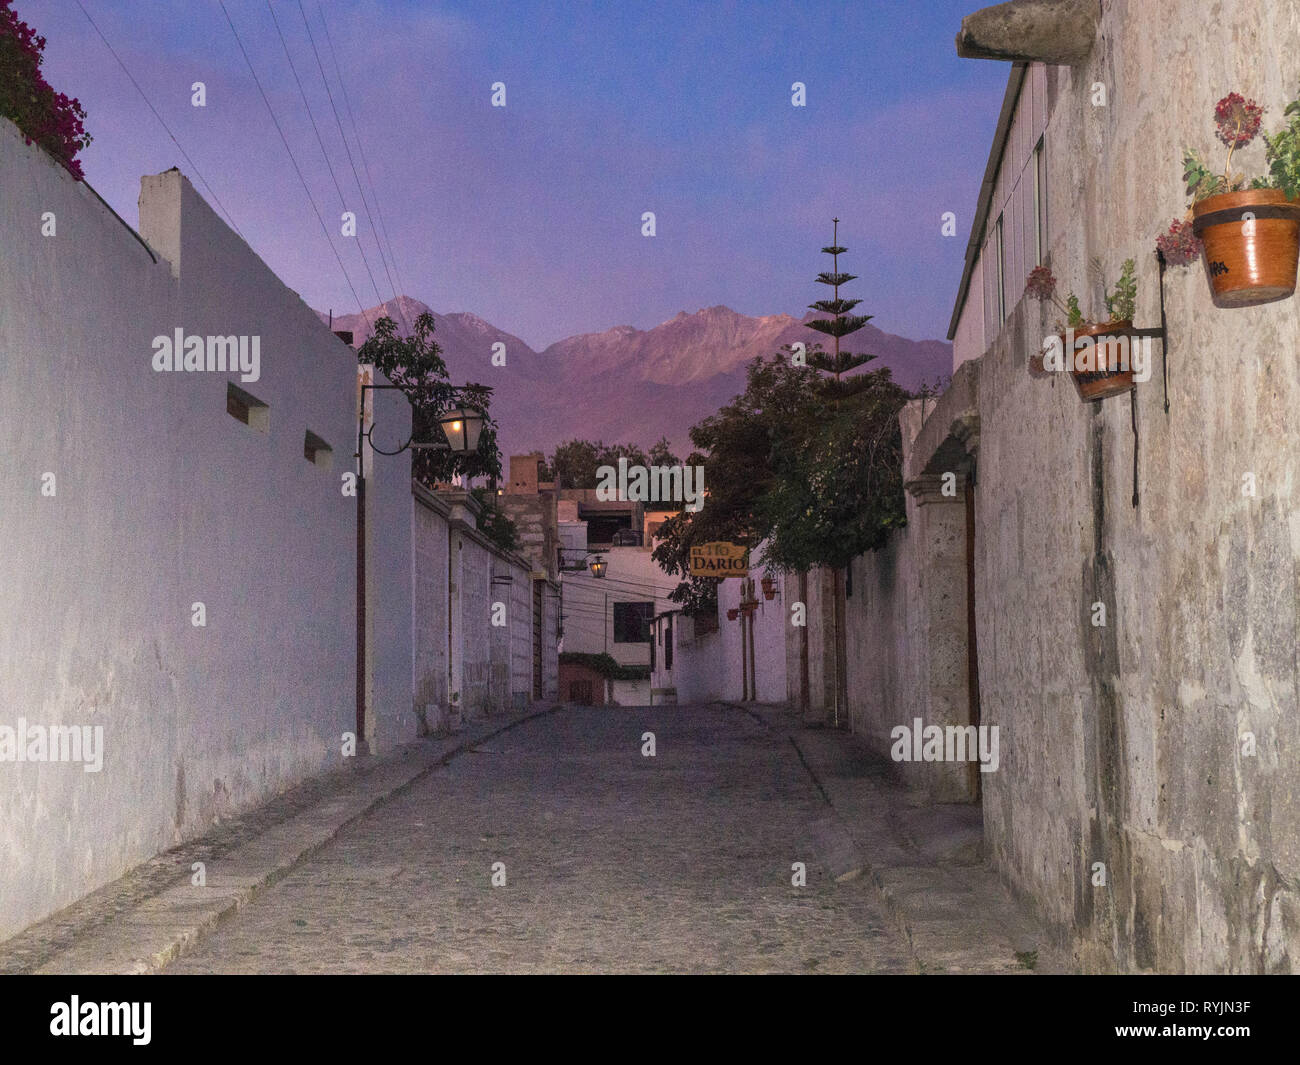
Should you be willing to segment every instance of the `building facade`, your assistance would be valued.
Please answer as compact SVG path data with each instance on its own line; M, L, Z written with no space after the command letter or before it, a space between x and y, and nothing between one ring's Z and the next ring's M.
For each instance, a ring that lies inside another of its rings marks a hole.
M1001 763L961 788L966 767L938 761L899 766L912 783L937 799L981 802L988 857L1011 888L1035 907L1085 971L1289 972L1300 968L1300 675L1296 654L1300 547L1294 517L1300 431L1300 304L1293 298L1254 307L1218 308L1201 264L1161 277L1154 241L1185 208L1183 147L1212 152L1214 104L1233 90L1266 104L1265 130L1273 130L1299 87L1287 57L1300 47L1295 5L1274 0L1224 0L1208 20L1203 4L1093 3L1020 4L1023 19L1006 19L1006 4L970 16L958 42L965 55L1014 60L953 314L954 376L948 391L924 411L903 412L909 526L853 570L867 593L856 621L853 726L892 759L891 731L917 717L999 730ZM1166 326L1149 377L1128 394L1085 404L1066 374L1031 377L1027 364L1053 330L1055 314L1023 294L1029 269L1045 264L1092 318L1104 317L1102 285L1131 257L1137 265L1137 328ZM1233 156L1248 173L1263 172L1262 143Z

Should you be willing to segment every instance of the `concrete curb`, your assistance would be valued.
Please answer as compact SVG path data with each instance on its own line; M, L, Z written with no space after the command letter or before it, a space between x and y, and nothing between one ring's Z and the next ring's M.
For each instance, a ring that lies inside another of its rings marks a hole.
M124 909L113 907L106 913L82 912L77 918L86 928L65 947L56 946L25 965L4 959L12 943L41 939L43 924L66 922L58 913L0 946L0 969L9 972L70 975L121 975L154 973L193 948L226 919L336 837L343 829L410 789L424 777L471 748L531 720L554 713L564 706L559 703L506 718L490 718L472 722L451 736L415 741L369 767L363 776L337 782L337 792L256 833L205 864L205 886L193 886L189 874ZM113 894L103 889L99 893L107 901Z

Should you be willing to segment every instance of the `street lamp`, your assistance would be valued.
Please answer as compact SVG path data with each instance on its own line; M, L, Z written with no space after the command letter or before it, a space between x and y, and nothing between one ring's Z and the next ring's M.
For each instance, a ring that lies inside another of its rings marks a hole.
M410 439L394 451L387 451L374 444L372 436L375 426L365 427L365 410L364 393L368 390L401 390L402 386L391 384L362 384L362 401L359 414L357 456L361 456L361 442L364 438L376 453L387 456L397 455L409 449L446 450L461 454L474 452L477 448L480 434L485 420L483 413L463 404L447 412L437 421L447 439L416 441L414 428Z
M472 452L476 450L484 419L481 413L462 406L449 411L438 421L445 435L451 450L455 452ZM416 444L412 446L429 446Z
M601 556L597 555L589 564L590 571L595 578L604 578L607 565L607 563Z

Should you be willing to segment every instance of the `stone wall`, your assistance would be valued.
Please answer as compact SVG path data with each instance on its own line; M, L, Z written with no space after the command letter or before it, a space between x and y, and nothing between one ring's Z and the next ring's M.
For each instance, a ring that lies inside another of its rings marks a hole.
M1007 288L1008 315L983 354L962 366L908 449L909 523L883 550L854 562L855 591L849 605L852 724L884 753L891 724L919 714L962 721L963 508L934 495L935 477L975 468L975 606L981 722L1000 731L1000 768L980 777L988 856L1012 888L1035 905L1085 971L1283 972L1300 969L1300 704L1297 652L1300 534L1294 495L1300 482L1299 304L1295 298L1255 308L1217 309L1201 264L1166 275L1168 410L1158 340L1152 377L1128 395L1084 405L1067 377L1030 378L1025 365L1052 325L1040 306ZM1234 89L1267 105L1265 129L1277 128L1284 103L1300 90L1300 69L1282 60L1300 49L1300 8L1279 2L1139 3L1107 3L1092 53L1078 66L1031 72L1029 107L1045 104L1046 260L1064 290L1077 292L1087 313L1105 313L1093 261L1112 282L1127 257L1138 261L1138 326L1160 325L1155 239L1185 207L1181 159L1185 144L1223 158L1211 124L1215 102ZM1035 138L1012 136L998 187L1022 173ZM1262 144L1238 151L1233 165L1261 173ZM934 772L912 767L910 779L934 798ZM973 289L968 312L987 324L986 293ZM989 244L974 269L987 279L997 251ZM818 694L818 637L813 630L813 699Z
M976 599L983 715L1003 729L1002 767L985 781L985 826L992 859L1013 886L1036 903L1088 970L1290 971L1300 968L1300 707L1297 695L1297 520L1300 304L1295 299L1247 309L1216 309L1201 266L1167 275L1168 412L1158 349L1154 377L1137 388L1135 413L1127 396L1085 406L1067 379L1031 380L1023 364L1047 331L1038 304L1019 302L980 365ZM1283 105L1299 88L1300 11L1292 3L1233 0L1212 4L1172 2L1107 4L1093 52L1082 65L1057 71L1055 105L1047 128L1050 266L1097 314L1100 294L1087 266L1095 256L1112 280L1126 257L1139 262L1138 326L1160 324L1154 239L1184 207L1181 149L1194 145L1223 159L1211 127L1214 103L1233 89L1266 104L1265 129L1277 127ZM1238 151L1234 164L1258 174L1263 145ZM1139 499L1133 503L1135 448Z

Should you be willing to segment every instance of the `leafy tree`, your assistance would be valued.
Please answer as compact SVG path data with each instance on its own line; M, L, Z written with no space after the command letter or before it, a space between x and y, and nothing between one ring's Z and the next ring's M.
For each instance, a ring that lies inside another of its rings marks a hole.
M766 541L763 562L776 570L800 572L821 564L840 571L857 555L883 547L891 530L906 524L902 469L902 443L898 414L909 398L907 392L893 382L887 369L856 377L853 402L826 407L801 430L780 435L771 461L775 471L756 509L754 526Z
M655 448L660 448L659 454L666 455L673 465L678 463L668 449L667 439L661 439L649 456L637 444L607 444L583 440L570 440L558 446L549 464L544 465L544 472L558 479L560 488L595 489L599 482L598 470L602 466L617 467L619 458L626 458L629 466L654 464Z
M494 481L501 477L501 463L496 441L496 425L488 415L492 391L490 387L472 383L458 388L450 383L440 349L433 337L435 323L431 314L424 312L415 320L413 336L399 336L394 320L385 316L377 320L373 334L358 351L359 363L371 363L405 394L413 408L413 426L416 440L439 438L441 431L437 421L450 410L461 405L482 413L485 419L476 450L470 453L459 453L444 449L422 449L413 451L412 476L428 486L449 482L457 474L467 477L486 476Z
M486 486L480 486L472 490L471 494L478 501L482 508L478 521L478 529L482 532L497 546L506 551L517 552L520 548L516 523L497 507L497 498L494 489Z
M649 461L651 465L666 466L677 466L682 464L672 451L668 439L664 435L651 448L649 454Z
M555 451L550 464L558 488L595 488L597 479L596 469L600 464L599 458L600 452L603 445L584 440L570 440L558 446Z
M768 359L756 358L747 366L745 391L689 431L696 450L686 461L692 465L704 465L708 498L700 511L684 511L667 519L658 532L661 539L652 556L665 571L686 578L670 596L690 617L716 610L717 578L689 578L689 558L691 546L721 540L754 547L763 539L762 502L779 473L775 461L783 436L815 416L820 404L816 370L793 362L793 350L788 346ZM814 344L810 358L821 350Z
M774 570L801 572L819 564L841 570L854 556L883 546L890 531L905 523L901 433L897 416L909 397L885 369L848 375L875 357L840 351L840 340L863 327L871 317L850 314L860 301L840 298L838 288L855 278L838 270L838 255L848 250L835 243L822 250L834 257L834 268L816 279L834 290L833 298L810 305L833 317L807 324L836 342L831 354L814 344L800 366L789 348L767 360L757 359L748 367L745 392L691 430L691 441L702 451L709 494L702 510L675 515L663 525L654 558L667 571L687 578L670 596L688 615L709 610L716 601L716 579L689 578L690 546L719 539L764 549L760 561Z
M646 453L637 445L628 443L600 446L597 466L608 466L617 468L620 457L626 459L629 466L649 466L649 459Z

